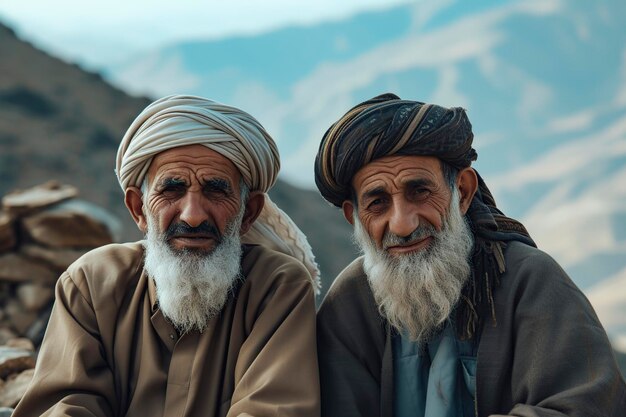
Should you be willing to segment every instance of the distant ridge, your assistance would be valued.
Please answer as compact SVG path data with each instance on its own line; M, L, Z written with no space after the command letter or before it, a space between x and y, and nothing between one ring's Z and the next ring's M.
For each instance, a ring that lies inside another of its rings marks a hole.
M123 204L123 195L114 174L115 153L123 134L134 118L151 100L145 97L133 97L105 82L99 74L85 71L79 67L56 58L19 39L12 29L0 23L0 151L0 196L16 188L24 188L53 179L79 187L81 197L108 209L123 222L119 240L134 240L142 238ZM279 181L271 193L277 204L290 215L308 236L322 270L323 292L327 289L332 279L353 257L354 250L350 242L350 229L338 211L327 205L316 192L302 190Z

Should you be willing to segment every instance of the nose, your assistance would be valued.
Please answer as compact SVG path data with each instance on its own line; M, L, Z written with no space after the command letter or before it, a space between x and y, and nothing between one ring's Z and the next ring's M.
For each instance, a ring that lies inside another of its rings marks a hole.
M192 227L196 227L209 219L209 213L205 206L203 196L199 193L188 191L180 201L181 205L179 219Z
M389 232L400 237L405 237L410 235L419 225L419 215L415 207L411 203L406 201L402 198L396 198L391 209L390 216L388 224Z

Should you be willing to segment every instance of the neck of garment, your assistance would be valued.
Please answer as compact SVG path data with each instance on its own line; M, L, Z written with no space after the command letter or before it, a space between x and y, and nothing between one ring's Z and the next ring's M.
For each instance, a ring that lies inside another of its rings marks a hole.
M392 339L394 378L394 417L414 417L437 416L442 417L475 416L475 388L476 352L475 343L471 340L458 340L453 327L449 321L444 328L428 343L420 345L410 340L404 334L395 334Z

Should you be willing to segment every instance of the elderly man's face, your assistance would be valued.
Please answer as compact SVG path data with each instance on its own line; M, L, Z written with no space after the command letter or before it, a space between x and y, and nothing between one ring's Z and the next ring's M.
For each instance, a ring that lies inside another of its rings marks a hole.
M236 217L240 209L240 173L231 161L218 153L201 145L192 145L172 149L158 154L153 160L148 171L149 187L145 198L146 208L156 220L159 234L163 233L167 243L174 251L211 252L220 242L230 221Z
M437 158L424 156L390 156L373 161L359 170L353 179L353 187L355 191L358 205L356 211L350 202L344 203L344 213L350 221L353 215L357 215L366 231L380 249L392 256L406 254L424 249L432 242L432 236L425 235L410 238L405 242L389 244L384 243L385 234L408 238L419 226L431 226L438 231L442 228L443 220L450 204L451 192L444 178L440 162Z
M469 259L473 244L473 236L464 215L475 191L477 177L471 168L460 170L453 188L445 181L439 160L431 157L402 156L382 158L362 168L354 178L353 184L358 200L357 213L352 202L344 203L344 214L355 226L355 239L363 253L363 266L378 307L391 325L415 341L422 342L429 340L449 317L457 303L471 271Z

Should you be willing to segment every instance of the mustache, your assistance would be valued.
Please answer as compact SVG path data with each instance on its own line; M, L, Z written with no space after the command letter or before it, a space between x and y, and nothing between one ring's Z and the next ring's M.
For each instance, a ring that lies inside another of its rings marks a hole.
M184 222L172 224L168 227L164 234L167 241L175 237L182 236L188 236L211 237L221 243L222 238L221 234L216 226L206 221L195 227L193 227Z
M432 236L434 237L437 235L437 231L434 226L429 224L427 225L421 225L416 228L413 232L406 236L400 236L393 234L389 232L386 232L383 238L383 248L387 248L393 246L405 246L424 239L424 238Z

